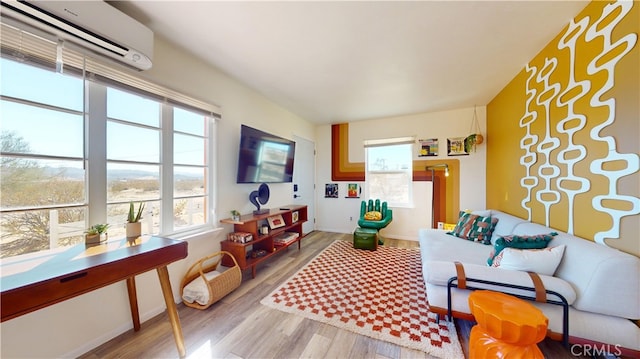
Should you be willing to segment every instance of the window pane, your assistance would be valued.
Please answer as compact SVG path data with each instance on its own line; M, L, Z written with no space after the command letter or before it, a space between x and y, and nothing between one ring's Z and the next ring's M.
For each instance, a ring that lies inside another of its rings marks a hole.
M154 127L159 127L160 115L160 104L156 101L126 92L112 88L107 88L107 117Z
M175 133L174 136L174 164L193 165L197 165L204 166L206 163L205 139L199 137Z
M125 164L121 164L107 163L107 178L108 184L107 197L108 203L119 202L125 202L147 200L155 200L160 198L160 167L155 165Z
M4 95L68 109L79 111L83 111L83 83L82 79L73 76L61 74L2 58L0 61L0 74L0 93Z
M367 179L369 187L369 194L371 198L379 198L385 200L390 203L396 204L406 204L410 203L409 193L410 194L409 184L411 181L411 174L406 172L398 172L394 173L369 173Z
M367 162L368 171L390 171L407 170L412 168L412 160L411 153L412 145L408 144L403 145L396 145L376 147L371 147L367 149L368 163Z
M207 223L207 214L205 197L198 197L194 198L174 199L174 229L177 230Z
M207 117L199 114L178 108L174 108L174 131L192 134L200 136L205 136L206 132Z
M174 169L174 197L182 197L206 194L206 184L205 180L206 176L206 168L183 167L177 166Z
M367 172L366 177L367 193L370 198L378 198L389 203L390 206L410 206L412 203L412 144L402 144L400 145L391 145L376 147L370 147L366 149L366 162Z
M76 161L31 159L4 156L1 158L0 187L1 191L0 202L2 209L23 207L60 205L65 204L85 204L85 173L82 160Z
M79 114L72 114L6 101L0 102L2 121L0 127L3 134L10 134L21 139L25 144L18 153L44 154L54 156L76 157L83 158L83 116Z
M136 161L160 163L160 131L158 130L145 128L113 122L108 122L107 127L107 159L112 160Z
M0 257L4 258L24 254L47 250L53 248L73 245L84 241L84 231L86 227L86 207L50 210L39 210L9 213L3 213L0 219L1 227L3 235L0 250Z

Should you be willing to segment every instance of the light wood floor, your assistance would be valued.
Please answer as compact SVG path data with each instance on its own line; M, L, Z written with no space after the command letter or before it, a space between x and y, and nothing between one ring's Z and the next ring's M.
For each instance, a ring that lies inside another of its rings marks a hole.
M302 239L301 251L294 246L260 265L255 279L251 279L250 271L243 272L243 283L239 288L206 310L202 311L179 304L178 309L183 331L188 358L414 358L432 358L424 353L360 335L309 319L268 308L259 301L308 262L335 240L352 240L352 235L321 232L313 232ZM178 356L167 315L163 313L143 323L139 332L131 330L84 354L80 358L177 358ZM576 358L558 342L547 339L539 345L546 358ZM468 336L473 322L458 320L456 325L464 353L468 354ZM387 239L384 245L395 247L417 247L419 242Z

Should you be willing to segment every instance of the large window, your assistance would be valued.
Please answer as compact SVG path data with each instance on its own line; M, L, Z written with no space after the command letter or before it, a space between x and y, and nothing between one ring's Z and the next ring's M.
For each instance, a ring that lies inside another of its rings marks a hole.
M124 237L126 217L130 202L144 202L143 233L166 235L209 229L212 225L212 156L215 120L210 112L148 90L137 88L67 64L63 73L56 71L55 61L40 58L35 62L30 53L8 52L3 38L3 56L0 60L0 118L1 164L0 171L0 259L83 242L85 229L95 223L109 223L109 237ZM43 47L34 46L46 53Z
M389 206L398 207L409 207L413 206L412 199L412 143L405 143L409 140L392 139L382 141L373 141L369 144L365 143L366 153L366 190L368 198L376 198L388 202Z

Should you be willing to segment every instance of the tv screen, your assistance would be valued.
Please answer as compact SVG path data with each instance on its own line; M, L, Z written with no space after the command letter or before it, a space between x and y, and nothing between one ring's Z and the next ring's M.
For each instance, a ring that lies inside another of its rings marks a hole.
M237 183L273 183L292 182L294 161L295 146L295 142L243 125L241 127L241 136L239 148L239 155L237 177Z

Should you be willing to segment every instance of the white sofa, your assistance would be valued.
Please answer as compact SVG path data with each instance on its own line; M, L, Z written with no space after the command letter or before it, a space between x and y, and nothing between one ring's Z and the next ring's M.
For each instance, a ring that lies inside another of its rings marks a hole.
M562 259L553 276L539 275L545 289L557 292L566 298L569 305L568 335L570 343L596 345L599 350L603 347L612 353L640 357L640 329L636 323L640 317L640 259L635 256L577 237L494 210L488 210L481 213L499 219L491 238L492 244L503 235L530 235L559 233L549 242L548 247L566 245ZM527 272L489 267L486 262L494 246L471 241L447 234L446 230L430 229L419 229L419 236L423 273L429 304L432 311L445 316L448 311L448 280L458 275L454 262L462 263L465 277L530 287L533 287L532 279ZM561 340L563 331L563 306L532 301L549 319L549 337ZM468 305L469 289L460 289L454 286L451 290L451 308L453 317L472 319ZM535 296L532 292L467 281L466 285L484 289L490 289L518 295ZM557 297L547 294L547 300L557 300Z

